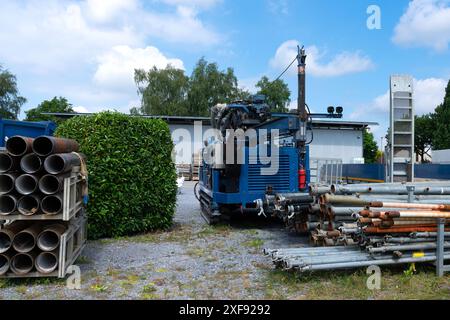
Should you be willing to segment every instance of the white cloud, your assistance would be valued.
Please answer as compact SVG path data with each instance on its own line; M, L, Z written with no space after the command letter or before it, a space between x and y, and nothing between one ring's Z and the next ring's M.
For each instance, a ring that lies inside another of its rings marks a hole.
M289 13L289 9L287 0L267 0L267 3L270 11L275 14L281 14L286 15Z
M445 95L445 89L447 84L446 80L438 78L429 78L425 79L414 79L414 92L415 112L417 115L421 115L433 112L438 105L442 103ZM388 114L390 107L390 93L388 90L387 92L374 98L365 108L358 108L359 110L351 115L352 118L356 118L365 114L368 112L383 112Z
M322 52L315 46L311 46L305 49L308 56L307 61L307 73L318 77L333 77L362 72L372 69L374 66L370 58L364 55L360 52L343 52L336 55L327 63L322 62L326 54ZM270 64L273 68L280 70L284 70L297 54L297 46L299 42L294 40L290 40L283 43L277 50L275 56L271 59ZM290 72L294 73L297 71L293 67Z
M448 48L450 40L450 11L449 0L413 0L395 28L393 39L394 43L405 46L419 46L430 47L437 51L442 51Z
M89 113L89 110L83 106L75 106L77 107L73 107L74 111L78 113Z
M169 65L180 69L184 69L183 61L176 59L169 59L160 52L156 47L136 48L131 48L128 46L115 46L108 52L98 57L99 64L94 76L95 82L101 86L117 90L122 90L126 91L135 89L134 80L134 69L143 69L148 70L154 67L162 69Z
M101 23L105 23L110 21L119 16L124 14L124 12L130 12L136 10L138 6L137 0L107 0L109 1L101 0L86 0L87 14L95 21Z
M167 4L171 5L180 6L193 7L201 9L208 9L222 2L222 0L159 0Z
M154 66L164 66L170 63L177 67L183 67L182 60L166 58L157 48L150 46L154 39L199 48L203 48L220 43L224 39L210 27L205 24L199 16L202 10L210 9L222 0L196 0L192 1L172 0L155 0L144 4L144 0L84 0L80 1L66 0L31 0L27 1L2 1L0 12L0 42L2 46L0 52L0 62L15 72L22 80L21 93L28 97L30 102L25 106L24 110L40 102L39 99L57 95L65 96L75 105L81 105L88 110L97 111L107 108L116 108L124 112L129 103L138 99L133 81L134 68L141 67L148 69ZM165 1L166 6L156 6L157 2Z

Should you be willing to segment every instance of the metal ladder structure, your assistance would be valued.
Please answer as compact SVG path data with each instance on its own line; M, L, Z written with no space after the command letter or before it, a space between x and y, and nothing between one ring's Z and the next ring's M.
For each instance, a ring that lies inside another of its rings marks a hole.
M414 164L415 160L414 145L414 96L413 77L404 75L393 75L390 80L390 121L389 144L388 172L387 181L394 182L414 182Z

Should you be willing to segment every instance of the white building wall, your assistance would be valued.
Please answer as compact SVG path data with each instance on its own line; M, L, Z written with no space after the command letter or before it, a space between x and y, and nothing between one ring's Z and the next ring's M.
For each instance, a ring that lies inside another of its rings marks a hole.
M437 164L450 164L450 150L441 150L437 151L433 150L432 153L432 163Z
M314 138L313 142L310 146L310 158L322 158L341 159L345 163L356 163L358 158L359 159L363 158L363 135L362 131L358 130L318 129L314 129Z
M310 147L310 158L342 159L343 163L354 163L356 159L363 157L363 144L362 131L358 130L319 129L314 129L314 140ZM212 128L209 126L203 126L203 132L194 132L194 125L174 125L169 125L175 145L176 159L176 164L191 164L192 158L192 153L200 151L203 145L204 136L202 136L207 130Z

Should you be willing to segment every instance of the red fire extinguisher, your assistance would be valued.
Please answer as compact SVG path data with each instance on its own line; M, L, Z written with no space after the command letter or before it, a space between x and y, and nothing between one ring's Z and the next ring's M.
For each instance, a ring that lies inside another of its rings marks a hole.
M307 189L306 188L306 170L302 167L301 167L298 172L299 188L301 190Z

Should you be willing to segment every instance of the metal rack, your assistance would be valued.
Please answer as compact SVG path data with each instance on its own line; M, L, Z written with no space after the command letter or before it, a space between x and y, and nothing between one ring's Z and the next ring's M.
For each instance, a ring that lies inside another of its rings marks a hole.
M79 171L79 167L74 167L71 173L70 177L64 178L63 201L63 212L59 214L55 215L37 214L29 216L22 215L17 211L14 213L1 218L10 221L51 221L49 220L65 221L65 222L69 221L77 215L83 207L83 202L82 198L80 194L81 192L80 188L83 181Z
M17 275L10 271L4 275L0 277L0 279L5 278L32 278L49 277L65 278L69 267L73 264L80 255L86 245L87 239L87 221L83 208L80 215L72 221L68 223L68 228L66 232L62 234L60 239L59 254L58 269L51 273L43 274L36 271L31 272L24 275Z

